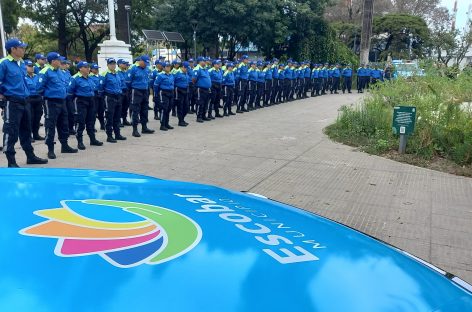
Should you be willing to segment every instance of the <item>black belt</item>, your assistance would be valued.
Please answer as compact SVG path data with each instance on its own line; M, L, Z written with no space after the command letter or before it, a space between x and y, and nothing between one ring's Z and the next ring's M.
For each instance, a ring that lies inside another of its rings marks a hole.
M164 93L172 93L173 90L167 90L161 89L160 91Z
M27 99L25 98L21 98L12 96L8 96L6 97L7 101L9 101L14 102L22 104L27 104Z
M120 94L117 94L105 93L105 96L111 97L116 99L120 97Z
M89 100L90 100L94 97L92 96L76 96L76 98L80 99Z

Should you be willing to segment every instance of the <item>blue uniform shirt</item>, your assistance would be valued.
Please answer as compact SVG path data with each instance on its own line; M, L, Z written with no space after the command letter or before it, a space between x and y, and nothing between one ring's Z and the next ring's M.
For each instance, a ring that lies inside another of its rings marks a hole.
M272 80L273 78L273 72L272 68L270 68L266 67L263 71L264 75L264 79L267 80Z
M39 94L39 76L34 74L31 76L28 74L26 74L25 78L26 84L30 93L30 96L35 96Z
M191 83L193 82L191 81L195 74L194 73L194 69L189 67L187 70L187 73L190 80L190 84Z
M339 78L341 74L340 69L338 68L334 68L333 70L332 77L337 78Z
M121 87L123 91L124 90L128 89L128 87L126 83L127 75L127 71L117 68L117 71L120 78L121 83Z
M276 79L280 78L279 77L279 73L278 66L274 64L271 69L273 78Z
M235 86L235 79L234 72L232 71L225 71L223 75L223 79L222 84L228 86Z
M342 71L342 76L345 77L352 77L352 69L350 68L344 68Z
M66 87L69 83L72 76L71 75L70 71L68 70L62 70L64 78L64 82L66 85Z
M42 93L44 97L48 98L61 99L65 99L67 95L67 85L65 82L64 71L59 68L55 69L50 65L48 64L41 70L39 75L40 93Z
M265 80L265 74L262 70L258 69L256 70L257 72L257 82L263 83Z
M248 80L253 81L257 81L258 76L257 71L257 70L253 68L249 68L248 71Z
M321 74L322 78L328 78L329 76L328 69L325 67L323 67L321 71Z
M360 67L359 69L358 67L357 74L360 77L364 77L368 76L368 72L367 72L366 68Z
M311 77L312 78L314 79L319 78L320 70L318 68L315 68L312 70Z
M108 68L106 71L102 72L99 78L100 79L99 88L98 90L100 94L104 92L109 94L118 95L122 93L122 85L121 80L117 72L113 73Z
M174 88L174 75L170 73L161 72L156 78L153 88L155 93L157 93L161 90L172 91Z
M127 83L130 87L131 88L141 90L148 90L150 85L150 81L151 73L150 69L147 67L143 68L139 66L135 65L137 66L132 66L128 71Z
M198 64L194 69L194 77L196 80L195 85L200 88L208 89L211 88L211 80L207 69L202 67Z
M372 70L371 71L371 77L375 79L381 79L383 78L383 74L382 70L378 69L374 69Z
M67 92L69 96L73 96L90 97L94 96L96 87L94 81L92 81L88 76L87 78L83 76L79 71L78 73L73 76L70 81L67 90Z
M238 67L239 78L243 80L248 80L249 78L249 70L248 66L244 63L241 63Z
M34 66L34 73L37 75L39 75L39 73L41 70L42 69L38 63L35 63Z
M327 71L328 75L328 79L329 78L333 77L333 69L331 68L330 67Z
M285 79L285 70L281 69L278 69L278 79L282 80Z
M219 83L221 84L223 78L223 74L222 70L218 69L218 70L213 67L214 68L210 68L208 71L212 83Z
M92 73L89 74L89 79L94 82L95 88L95 92L98 92L99 87L100 83L100 80L98 76Z
M15 61L10 55L0 61L0 94L3 94L5 96L9 96L21 98L25 98L30 95L29 90L26 84L25 78L26 74L26 68L23 61Z
M188 73L189 72L185 73L180 69L179 69L174 72L174 83L175 87L182 88L188 88L191 79Z
M307 66L304 70L304 78L310 78L311 74L311 72L310 67Z
M292 79L293 70L288 66L287 66L284 71L284 78L287 79Z

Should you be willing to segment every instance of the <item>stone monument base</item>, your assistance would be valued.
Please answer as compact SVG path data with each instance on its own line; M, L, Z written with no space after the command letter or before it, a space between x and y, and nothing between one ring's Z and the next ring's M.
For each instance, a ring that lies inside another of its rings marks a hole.
M101 68L100 71L106 69L106 59L113 57L117 60L121 58L130 62L132 62L132 55L130 51L131 46L123 41L115 40L105 40L104 42L98 45L100 48L98 54L98 64Z

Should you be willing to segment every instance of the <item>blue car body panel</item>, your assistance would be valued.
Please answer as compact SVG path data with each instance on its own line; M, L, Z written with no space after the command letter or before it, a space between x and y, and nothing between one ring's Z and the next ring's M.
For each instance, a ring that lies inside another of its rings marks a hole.
M472 311L472 295L467 283L458 284L443 272L399 250L352 229L317 215L255 195L236 192L212 186L163 180L134 174L104 171L61 169L0 169L0 191L2 195L0 214L0 248L0 311L207 311L314 311L325 312L440 311L457 312Z

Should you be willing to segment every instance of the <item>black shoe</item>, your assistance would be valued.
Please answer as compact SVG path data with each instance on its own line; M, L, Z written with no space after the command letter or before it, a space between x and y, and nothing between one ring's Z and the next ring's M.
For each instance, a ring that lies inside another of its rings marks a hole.
M205 117L203 117L202 120L205 121L209 121L212 119Z
M203 119L199 118L198 117L196 121L199 123L203 123L204 122Z
M61 153L77 153L78 151L78 150L71 147L66 143L61 146Z
M132 136L135 137L141 137L141 136L137 129L133 129Z
M171 116L172 115L174 117L176 117L176 112L172 112Z
M238 109L237 108L236 113L243 113L243 111Z
M20 168L16 162L12 163L9 162L8 164L8 168Z
M182 121L178 123L178 126L182 127L186 127L188 124L185 122Z
M215 115L216 118L220 118L224 117L220 114Z
M124 124L122 123L120 123L119 126L120 128L124 128Z
M6 154L6 156L8 163L8 167L11 168L19 168L18 163L17 165L16 160L14 154Z
M215 119L215 117L211 115L207 115L209 116L206 118L213 120L211 119Z
M86 148L82 141L79 141L78 144L78 149L81 150L85 150Z
M153 108L149 106L148 105L148 110L153 110Z
M102 146L103 144L103 142L99 141L95 138L91 138L90 141L90 145L93 146Z
M231 111L227 114L232 115L237 115Z
M168 131L167 126L166 128L163 124L161 127L160 125L160 130L163 131Z
M155 132L155 130L150 129L146 127L143 127L142 132L144 134L151 134Z
M41 141L45 139L45 138L39 135L40 134L35 134L34 136L33 134L33 139L39 141Z
M123 125L126 126L131 126L131 123L125 118L123 121Z
M229 113L228 112L224 112L223 116L228 117L229 115Z
M107 138L107 142L112 143L117 143L117 140L114 139L112 135L108 135Z
M167 126L166 124L166 128L170 130L174 129L174 127L173 127L168 124Z
M116 135L115 136L115 140L118 140L123 141L127 139L127 138L123 136L120 134Z
M40 158L33 154L32 154L27 157L27 164L46 164L49 162L47 161L49 160Z
M154 120L159 120L159 118L156 114L154 117Z
M245 112L249 112L249 110L244 108L240 111Z
M353 93L350 91L348 91L348 93Z
M100 128L100 130L105 130L105 125L101 125Z
M76 131L73 129L69 129L69 135L76 135Z
M47 156L49 159L56 159L56 156L54 152L54 149L50 147L48 147L48 151Z

